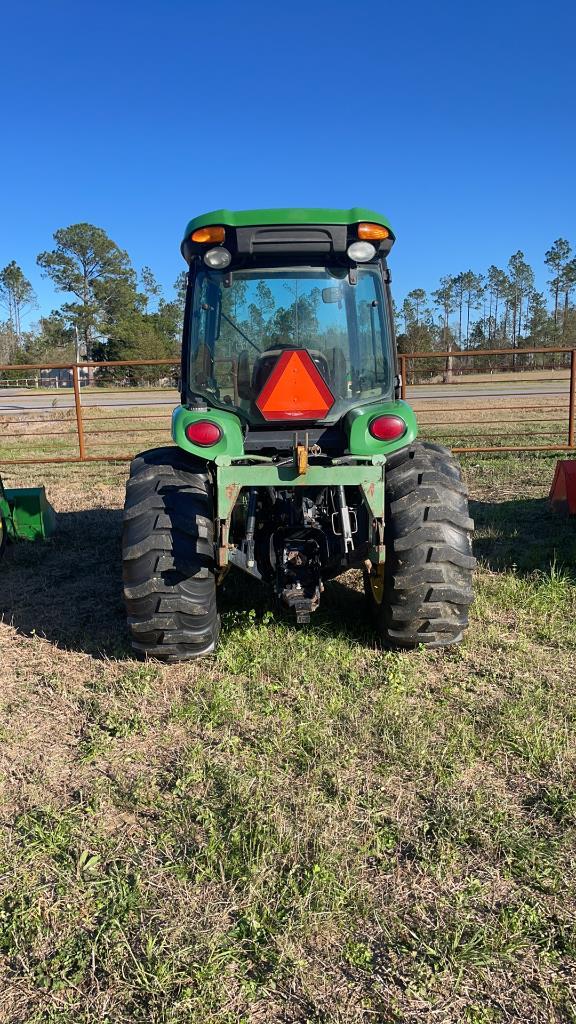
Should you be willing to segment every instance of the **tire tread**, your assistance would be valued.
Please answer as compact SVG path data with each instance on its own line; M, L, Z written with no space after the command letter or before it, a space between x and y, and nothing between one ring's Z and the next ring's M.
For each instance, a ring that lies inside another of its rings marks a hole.
M365 576L366 591L380 635L388 645L401 648L413 648L423 644L430 647L441 647L460 642L468 622L468 609L473 600L472 577L475 560L472 554L471 539L474 524L468 513L467 491L458 463L447 448L425 442L417 442L391 456L386 466L386 518L385 531L386 553L383 600L379 606L373 599L369 578Z
M166 447L143 452L133 460L127 482L123 526L123 563L124 597L132 646L139 656L156 658L168 662L176 662L209 654L215 649L220 627L216 604L211 482L205 464L188 459L178 448Z

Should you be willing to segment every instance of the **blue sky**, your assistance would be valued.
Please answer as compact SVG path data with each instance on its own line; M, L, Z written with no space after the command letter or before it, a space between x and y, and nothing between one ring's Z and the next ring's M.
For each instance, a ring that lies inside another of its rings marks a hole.
M34 262L38 251L51 248L54 229L82 220L102 226L129 253L136 268L150 264L167 293L183 265L179 252L180 236L189 217L222 206L369 206L388 215L398 238L391 260L394 294L400 300L411 287L435 288L440 275L503 264L520 247L536 270L538 286L545 287L544 251L560 235L576 243L576 60L576 6L568 0L422 3L292 1L284 5L247 0L204 4L183 0L80 3L67 0L32 0L24 5L5 5L2 14L0 200L0 267L15 258L37 289L42 313L64 301L41 276Z

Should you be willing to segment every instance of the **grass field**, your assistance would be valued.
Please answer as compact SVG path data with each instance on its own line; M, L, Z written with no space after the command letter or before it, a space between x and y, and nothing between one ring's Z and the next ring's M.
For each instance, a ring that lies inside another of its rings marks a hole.
M133 661L126 639L120 595L119 545L125 466L21 467L3 473L8 484L45 481L60 515L58 536L45 546L11 546L0 568L0 881L0 1020L14 1024L170 1024L415 1024L576 1022L576 686L576 521L557 519L545 501L555 461L550 457L468 458L465 464L477 527L477 598L464 645L445 652L398 654L378 650L369 631L355 573L328 586L321 609L306 628L269 612L264 594L242 577L230 577L223 598L223 633L218 655L198 663L167 667Z

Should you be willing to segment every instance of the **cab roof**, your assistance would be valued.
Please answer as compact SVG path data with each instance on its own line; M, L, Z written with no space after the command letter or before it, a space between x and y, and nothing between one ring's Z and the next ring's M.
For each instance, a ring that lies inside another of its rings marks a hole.
M357 207L348 209L304 208L275 208L235 211L220 209L199 216L188 222L183 239L187 240L192 232L201 227L212 225L228 226L235 228L271 225L317 225L321 224L342 225L351 225L365 221L380 224L388 228L393 239L395 237L388 219L376 212L365 208Z

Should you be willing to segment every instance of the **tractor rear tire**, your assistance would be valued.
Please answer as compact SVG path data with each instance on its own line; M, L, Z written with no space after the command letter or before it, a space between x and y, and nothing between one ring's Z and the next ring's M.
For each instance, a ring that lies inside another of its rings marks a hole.
M458 463L447 448L424 442L417 442L389 457L386 466L386 512L385 533L386 557L384 566L365 574L365 590L379 636L390 647L409 649L424 645L431 648L442 647L459 642L468 623L468 607L473 602L472 576L475 560L472 555L471 537L474 525L468 514L468 496Z
M123 568L124 596L132 645L140 658L150 657L173 663L213 653L219 636L220 620L217 612L213 533L213 501L211 480L204 463L186 457L178 448L164 447L143 452L132 461L126 492L123 525Z

